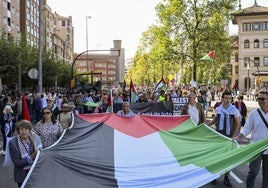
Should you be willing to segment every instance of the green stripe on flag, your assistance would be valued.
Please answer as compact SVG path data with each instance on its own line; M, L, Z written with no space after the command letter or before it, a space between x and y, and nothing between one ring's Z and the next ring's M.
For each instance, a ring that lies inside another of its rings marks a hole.
M192 120L190 119L179 126L166 132L164 131L160 132L160 135L167 146L171 151L174 155L180 165L183 166L190 164L195 165L199 167L204 167L212 173L220 173L222 174L239 165L244 164L251 161L257 157L261 151L268 147L268 139L261 141L257 143L247 145L240 148L235 142L230 139L223 136L204 125L197 126L193 124Z
M172 152L178 161L182 166L189 164L193 164L200 167L204 160L209 164L209 158L213 155L220 152L225 152L237 148L237 145L233 142L226 138L221 136L217 133L204 126L195 126L190 118L189 120L173 129L167 132L162 132L161 135L164 141ZM167 134L172 134L172 136L167 136Z

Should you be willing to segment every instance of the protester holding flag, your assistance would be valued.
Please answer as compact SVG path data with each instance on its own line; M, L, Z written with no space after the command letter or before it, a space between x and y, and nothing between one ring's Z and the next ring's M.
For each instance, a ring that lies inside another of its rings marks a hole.
M19 188L22 184L36 156L37 152L37 150L42 148L42 145L39 136L34 133L31 132L32 126L30 121L26 120L23 120L18 123L16 127L16 131L18 132L18 135L13 138L9 143L9 151L11 159L14 164L14 181L18 184Z
M129 92L129 102L132 103L136 102L139 98L138 95L137 91L134 85L132 80L131 80Z
M233 139L240 139L247 136L247 135L251 134L251 143L255 142L262 139L268 138L268 125L267 121L268 105L268 92L266 91L260 91L257 99L259 104L260 108L252 110L248 117L244 126L244 128L238 136ZM262 186L263 188L268 187L268 149L267 149L253 161L251 162L249 166L249 170L246 182L247 186L247 188L253 188L255 184L255 180L260 170L261 165L262 167Z
M181 115L189 115L196 124L199 125L205 122L205 116L203 108L201 103L196 102L196 94L193 92L191 92L188 96L188 100L189 102L182 107L182 110Z
M124 101L122 105L122 110L118 111L116 114L121 116L128 117L132 117L136 115L130 108L130 106L129 102L125 101Z
M60 113L57 117L57 119L60 123L63 129L65 129L69 128L72 122L72 112L70 112L70 110L69 106L67 102L62 102L61 105L61 109L62 109Z
M210 126L214 124L216 125L216 130L220 133L230 138L234 138L238 135L240 128L240 117L241 117L240 113L234 105L232 105L232 93L228 91L224 91L222 95L222 104L218 107L215 110L215 117L212 121L207 124L210 125ZM232 184L229 178L229 173L226 173L224 177L224 184L229 187L232 187ZM211 183L215 183L217 181L215 181Z
M43 116L41 120L34 126L34 130L40 137L44 148L46 148L50 146L56 142L59 138L61 135L63 131L62 126L61 126L59 121L55 119L54 115L51 109L52 108L47 107L42 110L42 114Z

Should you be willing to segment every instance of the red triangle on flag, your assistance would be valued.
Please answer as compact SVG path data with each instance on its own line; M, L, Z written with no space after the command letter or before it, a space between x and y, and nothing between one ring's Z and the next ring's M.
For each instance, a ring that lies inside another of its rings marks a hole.
M212 59L214 59L215 55L215 50L214 50L210 52L209 51L208 56Z

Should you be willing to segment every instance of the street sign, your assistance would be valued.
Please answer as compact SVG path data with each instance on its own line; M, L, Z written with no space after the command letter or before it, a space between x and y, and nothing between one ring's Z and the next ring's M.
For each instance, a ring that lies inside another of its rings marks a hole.
M220 81L221 85L227 85L228 84L228 80L223 79L223 80Z
M38 79L38 70L34 68L33 68L29 70L28 73L29 78L34 79Z

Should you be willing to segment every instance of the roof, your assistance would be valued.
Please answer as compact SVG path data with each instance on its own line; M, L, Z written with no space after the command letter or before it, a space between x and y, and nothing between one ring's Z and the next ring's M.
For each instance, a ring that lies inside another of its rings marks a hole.
M258 6L260 5L254 4L256 5L243 9L239 10L233 13L231 13L232 18L232 22L233 24L237 24L237 19L236 19L237 17L250 16L251 16L268 15L268 7Z

